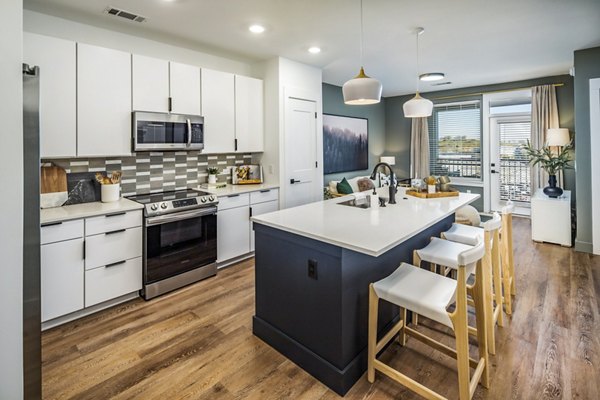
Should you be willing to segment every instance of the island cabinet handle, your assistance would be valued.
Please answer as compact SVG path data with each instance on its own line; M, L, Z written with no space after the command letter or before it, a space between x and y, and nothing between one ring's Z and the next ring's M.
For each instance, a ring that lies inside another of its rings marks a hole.
M105 215L106 218L112 217L125 215L127 213L125 212L121 212L117 213L114 213Z

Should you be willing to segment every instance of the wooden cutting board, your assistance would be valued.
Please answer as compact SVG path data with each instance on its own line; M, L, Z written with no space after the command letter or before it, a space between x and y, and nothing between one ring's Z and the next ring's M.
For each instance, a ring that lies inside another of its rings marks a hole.
M67 176L66 171L62 168L57 166L53 166L47 167L45 166L41 168L41 194L61 192L67 192Z
M435 198L450 197L459 196L459 191L441 192L432 193L422 192L417 192L413 190L407 190L406 193L408 195L421 198Z

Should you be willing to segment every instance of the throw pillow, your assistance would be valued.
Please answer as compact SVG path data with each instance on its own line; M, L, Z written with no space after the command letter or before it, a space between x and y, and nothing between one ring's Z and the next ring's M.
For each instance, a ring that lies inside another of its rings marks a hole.
M375 187L373 181L368 178L363 178L359 180L358 180L357 184L360 192L373 189Z
M352 188L346 179L347 178L343 178L341 182L337 184L337 189L338 193L343 194L352 194L353 192Z

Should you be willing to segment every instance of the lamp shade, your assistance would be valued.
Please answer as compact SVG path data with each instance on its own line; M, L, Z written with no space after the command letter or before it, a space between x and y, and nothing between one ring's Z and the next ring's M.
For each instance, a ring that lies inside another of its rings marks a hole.
M433 105L431 101L420 96L421 95L417 92L414 98L404 103L403 106L404 115L406 118L410 118L427 117L432 115Z
M570 139L569 130L565 128L551 128L547 130L547 146L564 146L570 143Z
M384 156L380 157L380 162L385 163L391 166L394 166L395 164L395 156Z
M352 79L344 83L342 88L344 100L344 103L350 105L362 105L375 104L380 102L382 91L382 84L376 79L369 77L364 73L364 69L361 67L359 74Z

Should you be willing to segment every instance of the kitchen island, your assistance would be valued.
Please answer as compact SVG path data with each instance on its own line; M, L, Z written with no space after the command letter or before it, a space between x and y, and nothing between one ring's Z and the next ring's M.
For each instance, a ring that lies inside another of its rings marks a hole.
M401 187L396 196L397 204L365 209L339 204L352 199L351 195L283 210L253 217L256 244L255 253L256 305L253 327L254 334L273 347L340 395L344 395L367 369L368 285L391 274L402 262L412 262L412 250L424 247L430 238L449 228L454 220L454 211L476 200L480 195L462 193L456 197L433 199L421 199L407 196ZM398 318L398 308L382 303L379 308L379 333L385 332ZM378 189L383 197L387 189Z

